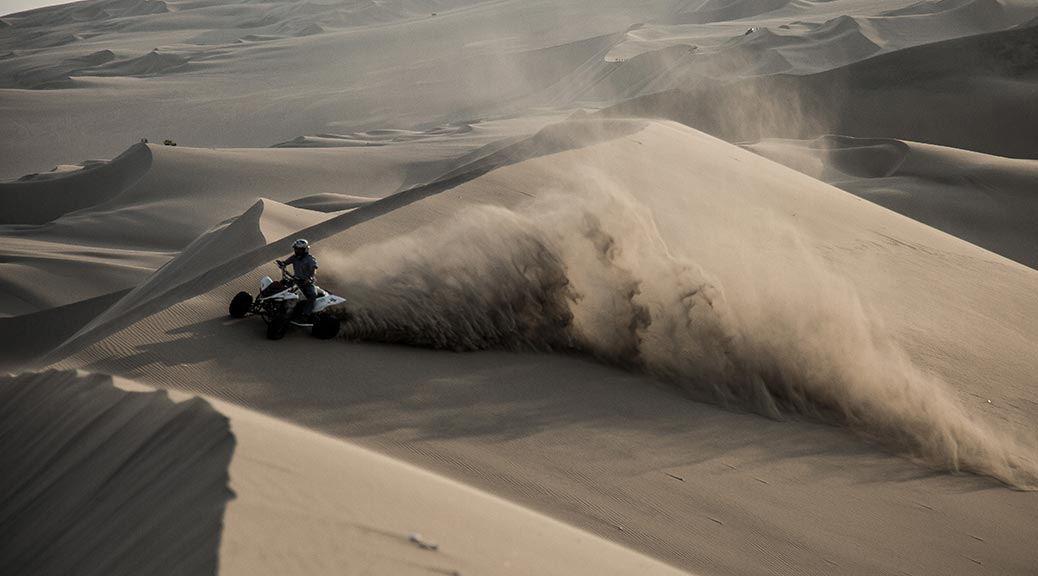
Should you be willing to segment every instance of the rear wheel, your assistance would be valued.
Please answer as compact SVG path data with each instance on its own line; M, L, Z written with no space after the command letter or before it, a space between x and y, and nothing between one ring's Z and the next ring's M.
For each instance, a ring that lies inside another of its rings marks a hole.
M229 313L231 317L238 318L242 318L251 310L253 302L252 296L246 292L239 292L232 300L229 306Z
M339 333L340 327L340 321L336 318L322 315L316 317L312 329L312 334L319 339L332 339Z
M272 318L267 325L267 338L271 340L281 340L285 335L289 327L289 323L287 319L283 318Z

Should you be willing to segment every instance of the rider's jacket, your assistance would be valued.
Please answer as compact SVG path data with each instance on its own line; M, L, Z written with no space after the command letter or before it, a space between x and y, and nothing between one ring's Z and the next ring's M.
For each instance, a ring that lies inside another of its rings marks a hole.
M309 253L299 257L294 254L284 261L285 265L291 264L293 267L293 275L298 278L308 282L313 282L315 272L318 267L317 261L312 254Z

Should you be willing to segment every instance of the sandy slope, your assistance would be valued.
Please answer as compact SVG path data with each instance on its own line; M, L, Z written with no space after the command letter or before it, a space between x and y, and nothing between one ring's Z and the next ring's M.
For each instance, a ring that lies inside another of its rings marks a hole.
M69 554L16 556L19 562L69 561L87 553L135 565L138 556L114 545L82 546L89 536L119 538L126 523L95 531L100 512L150 528L183 527L162 549L165 568L210 571L218 509L169 508L204 473L222 510L227 460L188 470L193 443L226 438L226 415L237 439L219 568L233 573L447 573L1032 574L1038 479L1038 344L1032 159L1034 155L1037 8L1031 0L878 0L340 1L91 0L0 20L0 224L0 371L69 367L83 372L5 377L1 425L42 441L16 443L13 481L79 503L103 464L126 463L100 491L168 472L140 489L146 504L21 514L11 526L72 527L76 542L19 536L0 545L69 547ZM300 235L314 241L323 286L350 298L340 310L346 341L319 342L302 333L267 342L259 319L228 320L227 303L238 290L252 290ZM205 423L174 430L126 458L100 457L144 439L160 419L134 417L128 401L155 413L206 416ZM125 388L204 394L222 416L198 399L174 404L158 394L125 396L103 375ZM65 462L75 466L58 484L28 483ZM104 436L113 418L128 421L126 445ZM431 552L406 539L413 530L441 547ZM143 136L180 141L177 147L135 144ZM52 404L68 417L35 418ZM22 491L10 503L41 503ZM50 446L59 459L35 457Z
M113 386L112 377L52 371L0 378L3 424L0 445L4 473L1 481L0 570L6 574L127 574L145 572L152 574L177 575L215 573L225 505L234 495L228 488L227 468L236 444L225 418L200 399L174 403L165 392L128 393Z
M131 381L94 374L55 371L4 378L0 384L4 396L5 446L4 520L3 570L10 573L63 574L71 570L86 574L214 574L299 573L315 574L370 573L404 574L511 573L680 574L677 570L596 537L468 487L355 446L218 401L214 405L177 393L172 403L166 394Z
M454 355L418 350L339 344L317 345L301 335L271 347L254 321L229 324L221 317L231 294L258 281L265 266L213 292L170 307L84 349L62 364L213 394L364 443L448 473L695 571L752 573L829 573L834 562L846 573L934 569L953 574L978 568L996 573L1027 573L1033 497L976 479L931 475L924 464L948 466L947 446L935 439L951 435L962 465L1026 482L1027 468L1000 472L1001 450L1030 459L1010 443L969 432L978 417L1003 432L1027 432L1038 405L1029 390L1035 336L1029 322L1036 272L694 131L672 124L657 124L595 146L521 162L352 226L316 244L324 263L338 260L327 282L373 310L366 339L446 338L447 343L495 334L477 301L453 317L451 292L429 285L430 278L458 273L437 234L417 237L430 251L378 244L445 217L458 223L462 237L480 239L455 262L478 275L508 251L481 231L493 231L505 245L523 246L509 231L512 216L465 216L472 205L488 204L528 210L529 194L549 197L552 189L580 195L619 244L615 250L648 259L642 266L623 259L615 264L634 274L658 273L637 229L616 228L604 188L621 198L630 193L651 214L669 254L696 263L717 289L739 319L731 326L745 345L729 351L788 374L806 402L786 410L870 410L850 426L873 440L863 441L824 424L781 422L704 407L637 375L564 356L487 353ZM670 335L665 293L645 293L655 321L643 330L636 363L649 372L665 369L654 359L669 346L711 346L709 332ZM591 309L573 308L582 322L627 321L605 295L606 317ZM666 369L690 395L712 397L679 364ZM586 340L578 346L609 361L609 343ZM462 297L495 299L494 292L473 280ZM298 381L293 359L303 357L314 368L307 382ZM915 451L923 466L883 454L888 451ZM393 274L398 256L409 262L404 283ZM754 400L729 387L729 401L740 405ZM190 283L170 295L169 303L191 296ZM890 339L912 356L908 363L889 347ZM818 371L833 379L814 383L811 374ZM885 386L906 386L907 398ZM226 266L228 280L239 273L237 266ZM572 282L584 281L570 262ZM936 382L917 367L941 375Z
M1038 229L1033 225L1038 219L1038 162L1031 160L1016 160L931 145L887 139L867 139L827 137L810 141L768 140L745 146L750 150L900 213L1034 268L1038 268Z
M134 287L200 235L229 218L238 216L262 197L291 203L295 206L325 212L349 210L368 201L425 182L485 156L506 145L518 133L535 129L552 116L535 116L528 118L483 122L425 133L353 135L368 145L346 148L236 151L136 145L112 161L95 163L84 169L50 177L0 183L0 212L5 220L0 225L0 317L23 317L55 307L84 303L83 309L94 309L85 302ZM17 322L31 331L50 332L31 318ZM8 348L0 357L22 355L27 347L20 346L17 353Z
M238 442L237 455L230 470L237 497L229 506L221 554L221 574L340 574L344 573L395 574L530 574L681 574L685 573L613 543L488 494L368 450L223 403L216 404L229 417Z

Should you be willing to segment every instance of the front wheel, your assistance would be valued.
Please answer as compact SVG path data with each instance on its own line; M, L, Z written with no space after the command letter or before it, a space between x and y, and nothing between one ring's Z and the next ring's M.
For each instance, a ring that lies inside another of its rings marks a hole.
M320 339L332 339L340 332L340 321L336 318L322 315L316 317L312 329L312 335Z
M281 340L285 335L289 327L289 321L284 318L272 318L267 325L267 338L271 340Z
M232 318L242 318L251 310L253 302L252 296L246 292L239 292L232 300L229 306L229 313Z

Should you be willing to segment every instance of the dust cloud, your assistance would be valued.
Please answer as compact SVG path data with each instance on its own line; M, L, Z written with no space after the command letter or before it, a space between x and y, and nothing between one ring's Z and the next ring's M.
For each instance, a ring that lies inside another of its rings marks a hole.
M872 318L853 286L833 273L804 245L793 245L796 264L760 257L746 264L765 289L748 281L727 287L695 263L673 254L658 230L651 211L627 193L612 191L546 194L515 210L492 206L473 207L455 215L451 224L430 226L380 244L369 245L347 255L323 254L322 268L330 282L351 297L343 311L345 337L459 351L490 349L584 352L610 364L641 371L681 387L692 398L779 419L792 413L848 427L869 439L941 469L985 474L1019 489L1038 489L1038 472L1033 449L987 426L958 402L943 381L918 367Z

